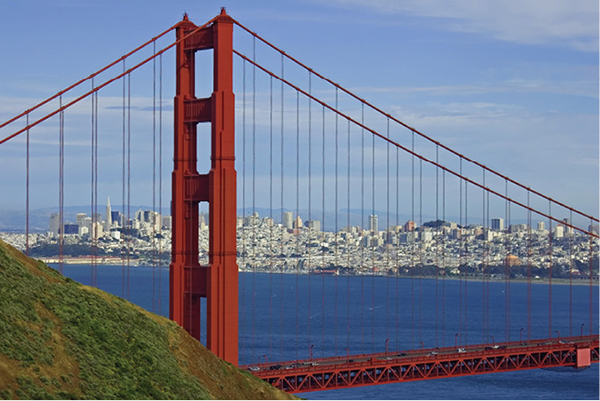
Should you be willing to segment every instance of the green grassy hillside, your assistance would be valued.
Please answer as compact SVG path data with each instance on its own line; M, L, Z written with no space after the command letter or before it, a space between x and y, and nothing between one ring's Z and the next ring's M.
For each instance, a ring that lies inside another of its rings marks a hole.
M173 322L148 312L122 299L63 277L59 273L40 262L29 259L20 252L0 241L0 398L40 399L64 398L135 399L290 399L295 398L279 391L252 376L217 358Z

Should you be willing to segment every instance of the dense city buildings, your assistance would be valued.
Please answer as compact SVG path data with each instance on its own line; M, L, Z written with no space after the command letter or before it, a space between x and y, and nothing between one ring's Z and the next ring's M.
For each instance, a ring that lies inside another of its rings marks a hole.
M321 221L313 219L303 221L302 217L287 211L282 213L282 222L255 214L237 217L238 267L243 271L259 271L303 273L402 275L455 275L459 274L476 275L483 273L493 276L507 274L507 267L511 276L546 276L551 268L553 277L589 278L590 255L593 255L594 278L597 278L598 252L598 240L573 230L567 219L548 230L543 222L538 222L534 228L524 224L511 224L505 230L503 218L493 218L489 227L475 224L462 227L456 223L439 220L418 225L411 220L382 229L377 215L370 215L368 230L358 226L346 226L335 232L323 230ZM75 222L66 222L60 228L60 217L56 212L50 216L47 234L30 234L29 245L32 255L52 261L56 258L57 244L61 239L66 250L76 249L79 258L88 256L92 251L91 244L98 248L94 252L107 263L120 261L125 255L140 264L155 263L158 254L163 263L168 264L171 248L171 218L154 211L138 210L129 219L118 211L113 211L108 200L105 214L95 214L91 217L84 213L77 213ZM199 218L199 246L201 263L208 263L208 215L202 212ZM0 234L6 240L21 249L25 247L25 234ZM82 260L64 251L67 263ZM597 226L589 229L597 231Z

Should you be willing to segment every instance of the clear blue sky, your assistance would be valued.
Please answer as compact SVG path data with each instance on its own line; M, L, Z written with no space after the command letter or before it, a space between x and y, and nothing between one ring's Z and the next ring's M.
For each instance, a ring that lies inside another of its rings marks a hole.
M214 1L76 1L0 0L0 118L4 120L113 60L177 22L185 11L199 25L217 14L223 5L231 16L315 69L416 128L525 184L594 215L598 215L599 148L598 117L598 1L528 0L479 1L475 0L414 0Z

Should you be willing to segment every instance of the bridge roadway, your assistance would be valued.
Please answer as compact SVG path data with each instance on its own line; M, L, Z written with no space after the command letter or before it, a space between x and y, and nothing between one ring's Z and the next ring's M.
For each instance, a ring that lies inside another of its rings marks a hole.
M580 336L573 337L545 339L467 346L412 350L408 351L355 355L283 362L275 362L240 366L256 376L287 392L295 393L421 380L541 368L556 368L560 367L587 368L590 364L599 362L599 336Z

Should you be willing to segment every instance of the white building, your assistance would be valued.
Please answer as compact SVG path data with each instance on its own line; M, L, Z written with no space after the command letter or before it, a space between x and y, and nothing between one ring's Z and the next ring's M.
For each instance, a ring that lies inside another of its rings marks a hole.
M110 201L110 197L108 197L107 201L106 212L106 216L104 228L105 231L110 231L113 222L112 221L112 217Z
M370 218L370 230L373 234L377 234L378 232L378 216L376 215L370 215L369 220Z
M284 212L283 215L283 226L287 229L292 229L293 227L293 213L291 212Z
M557 225L554 230L554 238L563 238L564 236L564 226L560 225Z

